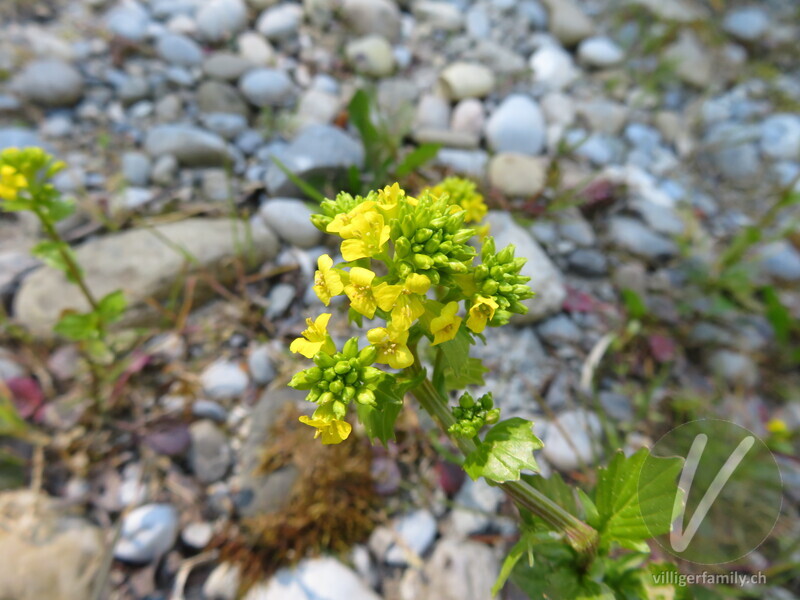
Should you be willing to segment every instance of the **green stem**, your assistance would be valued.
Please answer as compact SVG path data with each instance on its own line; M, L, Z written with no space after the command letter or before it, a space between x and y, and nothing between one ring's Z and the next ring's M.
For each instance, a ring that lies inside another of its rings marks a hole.
M547 523L565 534L571 546L588 562L594 554L598 540L598 532L570 513L523 480L500 483L500 488L520 506L526 509ZM446 401L436 390L429 378L425 377L423 381L411 391L421 405L431 416L445 433L455 421ZM450 436L465 456L475 450L477 446L473 440ZM423 371L415 352L415 362L409 369L417 374Z

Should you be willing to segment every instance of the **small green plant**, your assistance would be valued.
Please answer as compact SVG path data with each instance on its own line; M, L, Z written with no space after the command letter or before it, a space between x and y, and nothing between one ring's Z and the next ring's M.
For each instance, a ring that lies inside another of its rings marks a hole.
M463 454L463 468L472 479L482 478L505 491L521 510L521 537L506 560L494 589L496 593L510 575L532 598L614 597L657 598L662 590L653 589L652 572L673 567L651 562L647 538L668 533L682 460L651 457L645 449L628 458L617 452L606 470L600 471L593 496L568 486L556 476L546 479L528 474L539 472L533 453L543 447L528 421L519 417L502 420L490 394L475 400L466 387L483 384L484 366L469 351L488 327L499 327L528 309L522 302L533 295L520 271L526 259L515 256L514 245L498 250L491 236L475 241L477 229L467 225L464 198L451 198L447 190L468 189L452 181L410 197L396 184L362 197L343 193L323 203L312 221L320 230L340 236L343 263L336 265L328 254L319 258L314 289L326 307L336 295L348 297L350 321L361 326L363 317L383 321L366 332L367 346L359 347L359 337L349 338L339 350L327 330L331 312L307 320L308 327L289 349L313 360L315 365L295 374L289 386L309 392L306 399L316 405L313 415L300 417L325 444L341 444L352 434L349 412L354 411L370 439L386 443L394 438L394 425L409 392ZM644 470L645 459L657 468ZM474 245L480 243L480 264ZM433 367L422 366L426 356ZM519 561L527 554L533 561Z
M99 376L99 363L107 362L111 353L107 343L107 334L109 326L120 319L125 312L127 304L123 293L118 290L97 299L87 285L83 272L69 244L63 240L56 227L57 223L72 214L74 207L72 203L62 198L51 182L52 177L65 166L41 149L32 147L23 149L9 148L0 153L0 208L10 212L27 211L36 216L47 239L36 244L31 253L49 266L62 271L69 282L78 288L89 307L88 311L82 312L71 310L64 312L54 327L55 333L80 344L95 376Z

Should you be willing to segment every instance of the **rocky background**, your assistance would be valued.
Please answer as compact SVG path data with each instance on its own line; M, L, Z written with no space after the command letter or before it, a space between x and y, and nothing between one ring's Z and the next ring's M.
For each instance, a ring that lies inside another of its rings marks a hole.
M714 413L744 425L765 439L789 438L800 429L800 373L768 313L727 299L714 267L738 231L758 221L790 186L800 191L800 8L791 0L748 2L715 0L203 0L4 0L0 6L0 147L42 145L68 164L56 183L80 208L63 226L96 293L125 289L135 335L121 334L120 347L133 348L109 397L102 427L87 426L86 370L73 347L48 337L62 309L82 306L74 289L27 254L40 232L26 215L0 214L0 295L6 316L0 340L0 386L47 444L6 438L3 483L26 489L0 493L0 597L86 599L99 573L109 585L103 597L233 599L255 556L264 557L264 573L287 557L256 547L247 520L284 511L303 468L257 471L265 449L281 438L275 415L299 399L284 383L297 365L287 346L320 306L310 289L316 257L332 248L307 219L312 209L274 159L333 194L337 178L370 162L345 110L356 89L371 90L398 144L441 143L437 156L406 181L411 192L449 172L477 180L492 210L488 218L499 247L514 242L537 292L528 315L510 327L487 332L488 344L476 350L491 370L485 379L506 416L529 416L546 445L539 463L582 482L613 448L648 445L673 424ZM428 421L409 406L396 445L360 453L375 481L374 515L354 548L260 580L248 600L486 599L504 549L514 538L513 512L498 490L464 480L431 449ZM764 228L762 240L741 259L744 274L736 289L772 289L794 322L800 317L800 233L797 209L788 208ZM773 543L747 557L744 569L789 566L799 560L795 525L776 528ZM800 463L784 445L778 453L790 517L800 499ZM795 598L786 579L756 597ZM331 508L320 518L351 519Z

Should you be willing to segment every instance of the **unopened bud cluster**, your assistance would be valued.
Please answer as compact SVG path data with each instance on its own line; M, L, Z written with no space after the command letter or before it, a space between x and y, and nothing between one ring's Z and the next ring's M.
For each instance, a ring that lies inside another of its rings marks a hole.
M474 438L484 426L494 424L499 420L500 410L494 407L492 394L488 393L475 400L469 392L465 392L459 399L459 406L452 408L452 413L457 422L449 427L448 432L452 435L463 438Z

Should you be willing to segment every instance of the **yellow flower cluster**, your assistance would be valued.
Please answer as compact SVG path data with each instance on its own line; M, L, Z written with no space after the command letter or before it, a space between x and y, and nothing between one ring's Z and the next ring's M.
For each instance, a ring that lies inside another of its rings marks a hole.
M16 200L20 190L27 188L29 184L27 178L18 171L16 167L3 163L0 167L0 199L8 201Z

